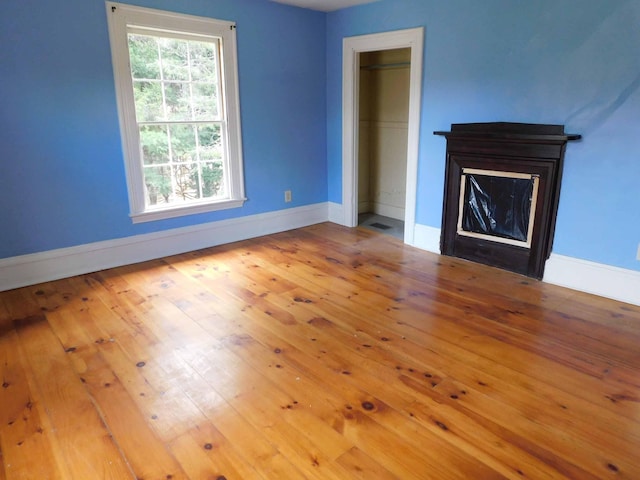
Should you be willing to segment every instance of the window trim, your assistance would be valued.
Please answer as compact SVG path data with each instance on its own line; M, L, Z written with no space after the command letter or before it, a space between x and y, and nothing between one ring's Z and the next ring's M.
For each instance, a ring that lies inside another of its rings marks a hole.
M110 2L106 2L106 6L119 120L131 217L133 223L138 223L226 209L242 207L245 201L239 95L236 29L236 24L232 22ZM224 117L223 122L227 132L225 151L229 190L227 198L152 208L146 206L143 171L130 68L127 35L129 26L158 31L177 32L220 38L221 44L221 86Z

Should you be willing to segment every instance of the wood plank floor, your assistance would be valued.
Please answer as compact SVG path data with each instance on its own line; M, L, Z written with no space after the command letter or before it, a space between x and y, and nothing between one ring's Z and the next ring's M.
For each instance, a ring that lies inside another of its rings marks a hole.
M506 272L413 249L392 238L364 230L321 225L154 261L0 293L0 479L499 479L640 479L640 308L544 284Z

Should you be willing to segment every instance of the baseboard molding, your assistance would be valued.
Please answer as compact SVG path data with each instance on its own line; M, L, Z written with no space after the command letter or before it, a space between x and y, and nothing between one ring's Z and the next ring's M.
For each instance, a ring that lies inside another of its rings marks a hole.
M640 272L620 268L560 255L552 254L545 266L544 282L636 305L640 305ZM415 228L414 247L440 254L440 228L416 224Z
M369 208L373 213L395 219L401 220L405 220L405 208L397 207L377 202L370 202Z
M552 254L546 263L543 281L553 284L601 296L636 305L640 305L640 272L592 262L560 255Z
M345 221L344 214L343 206L344 205L332 202L328 202L328 220L333 223L341 225L345 225Z
M125 265L280 232L328 221L339 224L344 224L342 205L328 202L188 227L83 245L4 259L0 259L0 291L7 290ZM546 264L544 282L633 304L640 305L640 272L620 268L560 255L552 254ZM440 254L440 229L416 223L413 246L434 253Z
M414 231L414 242L413 246L434 253L440 254L440 228L432 227L416 223Z
M0 259L0 291L12 289L129 264L131 264L233 242L303 227L323 222L328 220L330 207L327 203L311 205L194 226L71 247L4 259Z

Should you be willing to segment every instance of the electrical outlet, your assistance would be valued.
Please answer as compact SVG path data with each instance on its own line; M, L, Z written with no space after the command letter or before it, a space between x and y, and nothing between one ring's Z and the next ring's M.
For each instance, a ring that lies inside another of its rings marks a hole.
M640 260L640 242L638 246L637 256L637 260Z
M291 202L292 200L292 195L291 190L288 190L284 191L284 198L285 202Z

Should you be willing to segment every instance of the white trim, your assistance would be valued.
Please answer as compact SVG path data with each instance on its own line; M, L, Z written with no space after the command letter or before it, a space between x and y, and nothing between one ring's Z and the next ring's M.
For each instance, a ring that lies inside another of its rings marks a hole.
M328 202L328 220L333 223L344 225L343 221L344 217L343 209L343 205L336 203L332 202Z
M328 202L188 227L77 246L15 257L0 259L0 291L7 290L86 273L154 259L303 227L327 221L339 224L334 219L343 219L342 205ZM544 282L640 306L640 272L587 261L570 257L552 254L545 267ZM440 254L440 228L415 224L415 247L434 253Z
M623 302L640 305L640 272L555 254L552 254L546 263L543 281L553 284L617 300Z
M317 204L187 227L82 245L4 259L0 259L0 291L7 290L86 273L149 260L228 243L289 230L328 221L328 203Z
M170 209L152 210L150 209L145 212L135 215L130 215L133 224L190 215L218 210L236 208L242 207L247 198L243 198L236 200L227 200L197 204L193 204L181 206L177 206Z
M361 52L411 47L411 63L409 105L406 194L404 242L410 245L414 245L414 234L416 207L420 117L422 86L424 27L345 38L343 42L343 146L342 150L343 168L343 192L342 197L343 217L339 224L352 227L357 225L358 207L357 193L358 185L358 174L357 169L358 147L356 140L358 135L359 59Z
M640 305L640 272L574 258L555 254L551 254L545 266L544 282L636 305ZM441 229L420 224L415 225L415 247L434 253L440 253L440 237Z
M429 226L420 224L415 224L414 242L414 246L421 249L434 253L440 254L440 243L441 229L439 228Z

